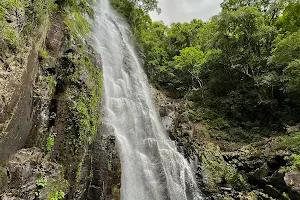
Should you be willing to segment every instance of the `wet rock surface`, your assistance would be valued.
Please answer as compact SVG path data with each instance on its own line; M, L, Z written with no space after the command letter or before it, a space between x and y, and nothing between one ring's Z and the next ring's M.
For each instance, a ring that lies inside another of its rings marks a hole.
M109 199L120 200L121 175L121 166L118 154L116 148L116 144L115 137L111 135L106 134L110 132L109 129L102 126L101 130L102 134L99 135L96 140L91 149L91 160L92 176L89 182L87 189L87 195L86 199L90 200L99 199ZM102 133L107 132L104 134Z

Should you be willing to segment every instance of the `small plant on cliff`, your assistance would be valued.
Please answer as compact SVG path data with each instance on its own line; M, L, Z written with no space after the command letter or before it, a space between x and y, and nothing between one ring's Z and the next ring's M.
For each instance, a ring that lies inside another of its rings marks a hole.
M41 180L37 180L36 185L37 187L42 188L46 186L47 184L47 179L39 179Z
M50 152L52 149L55 141L54 136L49 136L46 140L46 152Z
M51 196L47 199L52 200L60 200L64 198L65 197L65 193L61 191L57 191L52 195L54 196Z
M38 197L39 196L42 189L46 186L48 181L46 180L48 179L39 179L41 180L37 180L36 185L36 189L35 196Z
M42 59L46 59L50 57L49 56L48 51L43 49L43 50L40 51L40 56Z

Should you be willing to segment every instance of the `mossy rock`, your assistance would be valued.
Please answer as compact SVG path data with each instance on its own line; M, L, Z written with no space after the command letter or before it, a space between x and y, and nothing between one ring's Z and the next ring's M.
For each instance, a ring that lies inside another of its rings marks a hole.
M268 168L267 164L263 164L263 166L257 169L253 172L252 171L249 175L249 180L251 180L251 182L256 183L265 183L265 180L264 180L266 176L267 176L269 172L269 168Z
M206 143L205 145L204 143L202 150L198 151L201 157L202 165L202 172L204 187L204 191L209 192L215 192L219 191L219 187L223 184L225 183L229 183L233 178L236 173L236 169L227 163L224 159L220 150L220 148L212 143Z
M68 182L64 179L60 178L56 179L47 179L46 183L43 188L39 191L39 199L52 200L56 200L63 199L64 195L68 192L69 186Z
M247 183L247 179L244 175L240 173L236 173L229 181L229 182L236 190L240 191L244 191L248 189L249 189L250 185Z

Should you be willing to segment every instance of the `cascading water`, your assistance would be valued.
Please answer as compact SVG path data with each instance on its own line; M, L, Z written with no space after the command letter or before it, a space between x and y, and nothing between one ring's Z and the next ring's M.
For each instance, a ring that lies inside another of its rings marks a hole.
M121 200L197 200L202 199L201 195L197 188L193 174L188 163L181 154L177 151L174 143L166 135L154 106L149 89L146 76L143 71L131 40L129 27L125 23L110 7L109 0L98 0L95 10L96 14L93 35L94 47L100 54L102 58L104 82L104 112L103 122L113 128L116 138L121 161L122 174L121 181Z

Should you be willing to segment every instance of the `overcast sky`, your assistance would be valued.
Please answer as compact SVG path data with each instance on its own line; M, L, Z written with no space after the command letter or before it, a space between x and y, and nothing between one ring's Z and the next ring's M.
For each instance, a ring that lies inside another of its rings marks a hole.
M165 24L170 24L173 22L183 22L187 21L188 22L195 18L198 19L202 19L203 21L207 21L211 17L219 13L221 9L219 4L224 0L159 0L159 6L162 10L162 12L159 16L158 14L154 12L150 13L151 16L154 21L158 21L162 20Z

